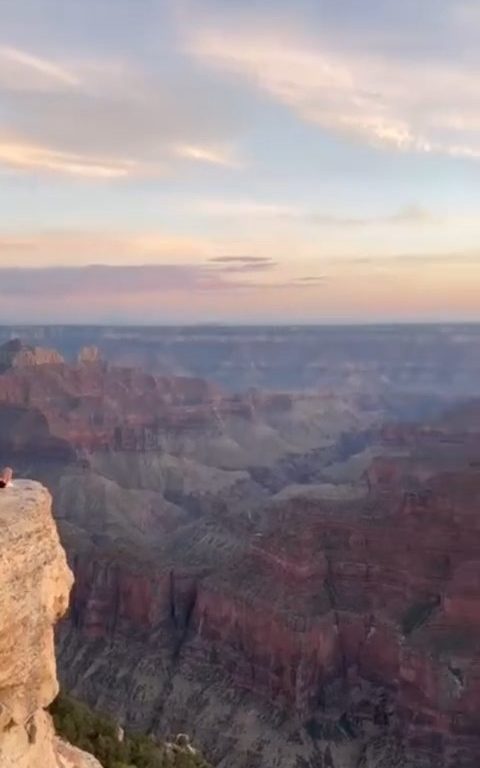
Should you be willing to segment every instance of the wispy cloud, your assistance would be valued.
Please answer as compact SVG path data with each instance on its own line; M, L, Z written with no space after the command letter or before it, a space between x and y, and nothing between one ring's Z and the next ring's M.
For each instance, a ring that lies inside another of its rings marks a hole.
M334 260L326 260L324 265L340 269L354 267L367 268L366 272L372 272L373 268L380 268L396 274L405 270L416 270L428 268L442 267L452 271L466 267L477 267L476 272L470 271L472 283L480 279L480 250L473 250L469 251L433 252L403 253L366 256L349 256Z
M216 264L237 264L255 266L259 264L271 264L271 259L267 257L247 256L242 255L236 256L225 255L225 256L212 257L209 261Z
M158 265L123 266L119 267L100 265L75 267L26 268L22 269L8 268L0 269L0 295L9 296L35 296L49 298L63 298L71 296L85 296L95 294L101 291L107 294L122 294L163 293L174 291L213 289L218 288L221 282L205 269L196 265L179 265L166 264Z
M378 51L364 39L355 47L343 48L340 40L336 44L326 34L314 40L311 36L291 33L284 28L274 29L260 16L243 25L225 22L221 26L214 19L198 21L188 29L188 48L193 55L221 70L243 78L295 112L301 119L317 124L325 130L376 145L400 151L444 154L457 157L480 158L480 137L465 129L466 124L475 125L480 119L480 109L477 98L479 69L455 59L446 61L436 58L422 61L399 55L394 51Z
M211 258L209 261L215 269L221 269L225 274L266 272L274 269L278 266L278 262L271 258L265 257L239 256L222 256Z
M194 211L203 215L215 217L232 218L242 217L269 218L277 219L280 218L300 218L303 214L302 209L297 206L290 205L286 203L273 203L252 199L240 199L236 200L218 199L208 199L196 201L190 206Z
M94 157L85 154L65 152L20 141L4 141L0 140L0 165L20 170L28 171L33 170L64 174L72 176L105 179L113 179L125 177L138 170L138 164L132 161L108 158Z
M310 207L305 204L303 206L276 202L271 203L254 199L208 200L190 201L186 207L189 211L205 216L217 217L225 219L255 219L259 221L277 220L283 222L313 223L320 226L331 227L351 227L384 226L397 225L402 226L432 224L441 222L442 218L423 206L416 204L406 205L389 214L370 216L353 216L334 214Z
M170 264L113 266L100 264L81 267L19 268L0 268L0 297L23 300L31 297L48 301L65 300L70 297L121 296L161 295L175 293L188 297L199 292L227 293L238 290L274 290L298 283L307 287L314 282L322 282L323 278L300 278L287 283L284 279L265 283L242 279L250 273L254 276L259 265L245 263L237 268L221 263L212 268L209 263L201 264ZM275 268L275 263L262 265L266 268ZM243 275L238 279L237 274Z
M478 264L478 253L460 254L422 254L400 255L381 261L374 258L361 260L345 259L342 265L326 260L311 267L319 271L307 273L302 269L293 273L253 257L221 257L216 261L113 266L101 264L82 267L18 268L0 268L0 319L4 322L169 322L184 322L226 318L245 321L248 306L248 318L285 319L285 306L289 307L290 315L315 320L348 316L352 318L432 316L441 317L447 306L451 316L478 317L478 297L480 269L466 269L466 265ZM262 275L263 264L268 274Z
M399 225L400 226L421 225L439 223L443 220L441 217L435 215L427 209L421 206L415 205L411 205L402 208L390 215L362 217L335 216L318 213L310 214L311 220L319 225L330 227L369 227Z
M329 279L324 275L313 275L309 276L305 276L299 277L294 279L294 283L306 286L314 287L325 283Z
M232 148L194 145L185 145L181 144L174 147L175 154L183 158L213 165L223 166L229 168L237 168L241 165L240 161L235 152Z
M31 51L5 45L0 47L0 97L2 104L0 119L0 167L99 179L113 179L127 177L160 177L167 173L172 176L180 167L184 173L186 164L205 164L229 170L241 167L242 161L236 145L237 120L233 110L231 117L223 112L217 88L206 83L194 72L163 72L147 66L143 61L106 53L104 57L74 54L49 60ZM205 109L205 98L212 100L215 106Z
M480 274L480 250L465 252L435 253L402 254L388 258L384 262L393 264L397 267L409 267L417 265L421 266L424 265L429 266L444 265L451 269L464 266L474 266L478 268L478 272L477 279Z
M63 66L27 51L10 46L0 45L0 83L7 85L13 89L33 89L49 87L59 85L73 87L79 85L80 79L74 72Z

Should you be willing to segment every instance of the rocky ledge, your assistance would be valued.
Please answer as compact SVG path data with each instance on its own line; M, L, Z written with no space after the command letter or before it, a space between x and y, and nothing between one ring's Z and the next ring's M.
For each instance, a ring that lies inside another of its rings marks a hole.
M51 514L51 499L47 490L40 484L28 481L15 481L11 487L0 491L0 768L101 768L97 761L56 738L50 717L45 710L58 693L53 634L54 625L66 611L73 579Z

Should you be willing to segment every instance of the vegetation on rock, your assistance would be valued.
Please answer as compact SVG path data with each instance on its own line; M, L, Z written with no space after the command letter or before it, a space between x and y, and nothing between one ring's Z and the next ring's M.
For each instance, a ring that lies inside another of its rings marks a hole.
M94 755L105 768L210 768L205 760L190 746L188 737L182 735L172 744L158 744L149 736L130 733L120 734L118 726L110 717L94 712L87 706L66 695L61 693L53 703L50 709L58 735L75 746Z

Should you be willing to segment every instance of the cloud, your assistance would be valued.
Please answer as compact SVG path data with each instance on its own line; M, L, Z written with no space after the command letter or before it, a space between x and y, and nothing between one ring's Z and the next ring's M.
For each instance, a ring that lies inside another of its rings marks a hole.
M284 203L270 203L253 199L227 200L214 200L206 200L192 201L186 206L188 210L202 215L223 218L253 218L267 221L271 219L287 222L311 223L328 227L359 227L393 225L420 225L432 223L439 223L440 218L423 206L416 204L407 205L390 214L381 216L355 216L333 215L314 210L305 205L301 206Z
M273 270L279 266L278 262L271 258L267 257L237 256L212 257L209 261L215 270L219 271L225 275L236 273L252 273L263 272Z
M100 264L76 267L20 268L0 268L0 298L27 302L31 298L48 303L58 301L64 302L70 298L82 300L116 296L120 305L124 297L161 296L172 293L192 298L194 294L208 292L223 294L239 290L275 290L282 289L297 282L280 280L266 283L236 279L235 274L255 273L259 264L247 263L234 267L221 263L213 268L211 264L170 264L113 266ZM298 283L310 286L312 280L323 282L323 278L300 278ZM260 265L266 268L275 268L274 262Z
M47 267L65 266L82 267L91 264L103 264L108 267L127 266L137 263L152 266L167 264L200 266L210 273L257 272L275 268L278 264L274 258L267 256L244 254L240 249L246 245L240 242L234 245L227 238L187 237L164 231L131 233L127 232L90 231L59 229L58 230L6 231L0 234L0 267L10 261L18 266L29 267L40 265ZM225 254L227 246L233 249Z
M375 38L371 44L367 30L356 37L355 44L346 45L339 30L329 30L319 22L316 39L310 34L289 31L285 25L272 26L259 14L246 22L240 23L195 18L195 24L184 23L186 46L190 54L221 71L245 80L294 112L303 120L316 124L325 130L376 146L404 152L435 153L467 158L480 158L480 136L464 126L475 125L480 119L480 106L477 98L480 69L478 60L462 62L460 57L441 58L425 52L423 60L399 51L399 45L381 46ZM409 30L400 28L397 35L406 42Z
M44 88L59 85L73 87L77 86L80 82L77 76L66 68L54 62L17 48L6 46L0 46L0 83L15 90Z
M396 266L429 265L444 265L451 267L472 265L480 268L480 250L475 251L463 252L437 253L401 254L386 259L386 262L394 263Z
M271 218L275 219L280 218L300 218L303 212L296 206L286 204L265 202L252 199L226 200L222 199L208 199L197 201L191 206L197 212L203 215L218 217L230 217L235 218L240 217Z
M365 143L401 151L444 154L469 159L480 157L480 108L476 95L478 90L479 56L460 44L477 16L475 3L442 3L439 9L429 0L427 13L418 14L410 1L395 11L393 3L374 3L360 13L351 0L342 14L332 0L322 3L322 14L308 14L315 4L299 1L294 20L287 18L288 3L274 13L251 13L252 4L221 3L209 14L210 3L179 2L139 9L133 20L129 0L118 1L118 35L112 35L111 19L101 4L87 3L88 11L48 0L41 13L30 0L27 14L12 3L5 9L0 50L0 141L3 145L0 168L60 174L94 180L170 176L202 164L224 173L246 167L242 142L252 134L252 124L264 115L258 91L321 129ZM211 216L296 218L296 206L247 201L206 200L197 210ZM456 51L451 52L444 36L435 48L432 36L449 23L456 26ZM179 20L178 37L169 29L171 6L188 7ZM411 21L420 15L430 25L401 26L402 14ZM176 49L179 37L190 57ZM24 18L33 19L32 30L25 29ZM145 27L151 23L155 46ZM415 50L426 34L423 51Z
M427 209L418 205L410 205L401 209L386 220L395 223L406 224L417 223L430 223L439 220Z
M271 259L268 257L246 256L240 255L242 256L225 256L213 257L208 261L219 264L226 264L237 263L247 265L256 265L260 264L271 263Z
M413 225L421 225L441 222L440 217L433 215L429 210L418 205L410 205L402 208L390 215L384 216L358 217L332 216L315 213L310 215L311 220L320 225L324 226L341 227L360 227L394 225L406 226Z
M115 179L125 177L135 172L138 168L138 164L133 161L88 156L88 155L60 151L19 141L4 141L0 140L0 164L10 168L27 171L31 170L65 174L73 176L103 179Z
M269 271L276 268L278 264L274 259L267 257L237 256L222 256L212 258L208 261L213 265L215 269L220 269L224 274L235 273L249 273Z
M0 268L0 295L23 297L34 296L52 299L73 296L84 297L101 293L110 294L146 294L176 291L215 289L221 285L221 280L199 265L164 265L121 266L93 265L83 267L15 268Z
M28 50L3 45L0 49L0 99L3 105L0 120L0 166L16 170L63 174L95 179L110 179L139 176L155 177L173 173L187 164L204 163L231 171L242 166L236 139L243 121L239 109L223 86L189 69L174 68L167 71L151 65L140 57L116 56L111 50L100 56L77 54L47 60Z
M252 257L225 257L217 261L112 266L98 263L83 267L17 268L0 268L0 317L3 322L188 322L233 320L245 323L247 307L249 321L264 317L276 322L303 317L315 321L348 316L354 318L436 316L478 317L478 293L480 282L479 253L398 255L385 259L375 258L334 260L311 263L312 273L276 266L266 275L256 273L255 265L265 263ZM246 272L230 273L230 266L245 266Z
M174 148L174 152L180 157L208 164L223 166L229 168L236 168L240 166L240 162L231 148L213 147L193 145L179 145Z
M39 265L46 267L57 267L66 263L73 267L99 263L111 266L141 263L148 265L162 263L188 264L199 263L207 259L215 251L213 246L208 240L194 239L159 231L152 233L124 233L103 231L63 230L49 230L16 232L12 231L0 235L0 266L10 260L18 266L27 267L35 267Z
M470 266L475 266L480 270L480 250L470 250L472 251L408 253L390 254L370 256L350 256L325 262L330 266L343 267L368 266L370 271L377 267L396 273L405 269L428 267L444 267L452 269ZM475 278L472 273L472 280Z
M390 214L374 216L356 216L334 215L315 210L305 204L301 206L285 203L271 203L254 199L224 200L206 200L190 201L186 206L186 210L202 215L223 218L257 219L267 222L271 219L289 223L293 222L314 224L327 227L358 227L396 225L400 226L421 225L441 222L442 218L434 214L427 208L417 204L412 204L404 206Z
M325 275L314 275L310 276L304 276L296 278L293 282L297 284L314 287L321 284L325 283L328 279Z

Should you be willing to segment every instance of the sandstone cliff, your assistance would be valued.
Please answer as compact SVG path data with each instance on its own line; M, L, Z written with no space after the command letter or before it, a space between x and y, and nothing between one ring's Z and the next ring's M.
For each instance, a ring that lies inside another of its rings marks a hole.
M1 492L0 497L0 768L100 768L99 763L92 757L72 748L55 737L50 717L45 710L57 694L58 688L54 650L53 631L54 625L67 609L72 579L51 513L51 501L49 493L40 484L27 481L16 481L12 487Z

